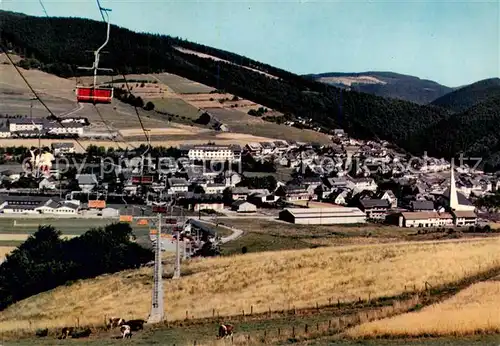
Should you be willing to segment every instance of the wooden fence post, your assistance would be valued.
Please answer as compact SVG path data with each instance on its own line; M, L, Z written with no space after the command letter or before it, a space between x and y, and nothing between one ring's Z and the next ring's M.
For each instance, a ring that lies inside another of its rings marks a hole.
M293 325L292 330L292 337L295 338L295 328Z
M331 298L328 298L328 305L331 306Z
M242 316L245 316L245 312L246 311L242 310Z
M316 304L316 309L319 310L319 306L317 301Z
M308 326L309 325L305 324L304 332L307 333L308 333Z
M278 337L280 337L281 331L279 327L278 330Z
M264 341L266 339L267 335L267 331L265 328L264 333Z
M215 317L215 309L213 309L212 317Z
M319 323L316 324L317 330L318 332L319 330Z
M338 307L340 307L340 299L338 297Z
M188 320L189 319L188 310L186 310L186 320Z
M331 329L331 322L333 321L329 320L328 329Z
M253 315L253 305L251 305L250 314L251 315Z

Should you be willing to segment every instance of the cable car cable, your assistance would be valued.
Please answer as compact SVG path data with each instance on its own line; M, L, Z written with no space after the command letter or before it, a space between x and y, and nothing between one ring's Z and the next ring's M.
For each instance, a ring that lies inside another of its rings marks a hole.
M7 50L0 43L0 47L5 54L9 61L14 67L17 72L21 77L35 97L44 107L49 113L51 117L55 119L63 128L66 128L59 117L55 115L45 103L39 96L31 85L19 69L17 65L14 63ZM73 140L79 144L82 149L86 152L86 149L80 142L77 138L73 138Z

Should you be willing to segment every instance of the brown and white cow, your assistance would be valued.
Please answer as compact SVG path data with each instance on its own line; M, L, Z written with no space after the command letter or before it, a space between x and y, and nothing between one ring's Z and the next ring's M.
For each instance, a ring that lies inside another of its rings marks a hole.
M130 326L125 324L126 325L121 325L120 330L123 339L126 338L131 338L132 336L131 330Z
M234 327L232 325L228 324L221 324L218 331L218 335L217 338L219 339L227 337L234 335L233 334Z
M110 329L112 329L120 326L124 324L125 324L125 320L121 318L109 318L109 320L107 324L107 328Z

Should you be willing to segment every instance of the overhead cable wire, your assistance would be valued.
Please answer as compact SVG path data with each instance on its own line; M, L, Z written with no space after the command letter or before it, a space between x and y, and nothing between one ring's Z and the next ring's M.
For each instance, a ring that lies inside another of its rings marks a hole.
M9 61L23 80L35 97L43 106L49 113L51 117L55 119L63 128L66 128L59 117L55 115L52 111L39 96L37 93L15 63L14 63L7 50L0 43L0 46L2 50L5 54ZM87 150L86 149L80 142L77 138L73 138L80 146L85 152Z

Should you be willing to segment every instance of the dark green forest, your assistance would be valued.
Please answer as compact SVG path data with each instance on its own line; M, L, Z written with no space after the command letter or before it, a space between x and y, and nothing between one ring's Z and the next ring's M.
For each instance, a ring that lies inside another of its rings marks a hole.
M462 112L476 105L500 94L500 78L491 78L489 79L485 79L456 90L437 99L432 102L433 105L448 109L454 112Z
M491 171L500 167L500 94L474 106L462 113L455 116L452 121L441 121L428 129L414 135L411 140L434 149L429 151L430 155L440 154L449 157L462 152L465 157L472 157L481 158L484 162L483 169Z
M344 90L331 86L231 53L168 36L133 32L127 29L112 26L111 41L105 49L110 53L102 55L101 66L114 68L117 73L144 73L169 72L243 97L272 109L306 118L311 118L316 125L327 129L344 128L352 137L385 139L417 155L426 151L439 157L450 154L449 150L440 150L442 142L441 134L431 130L434 125L442 124L454 116L451 111L434 106L423 106L407 101L388 99L365 93ZM40 69L65 77L76 76L76 66L90 66L93 56L85 52L93 50L101 44L105 35L105 23L77 18L58 18L34 17L2 11L0 15L2 45L27 58L32 58L39 62ZM275 79L233 64L179 52L174 46L183 47L212 55L240 65L254 68L279 77ZM435 133L438 137L421 140L421 133Z
M67 240L60 238L61 233L50 226L40 226L38 230L8 256L6 260L0 266L0 311L12 304L25 298L77 280L94 277L106 273L112 273L127 269L135 268L153 259L153 253L130 240L132 233L131 225L120 223L107 226L103 229L93 229L78 237Z

